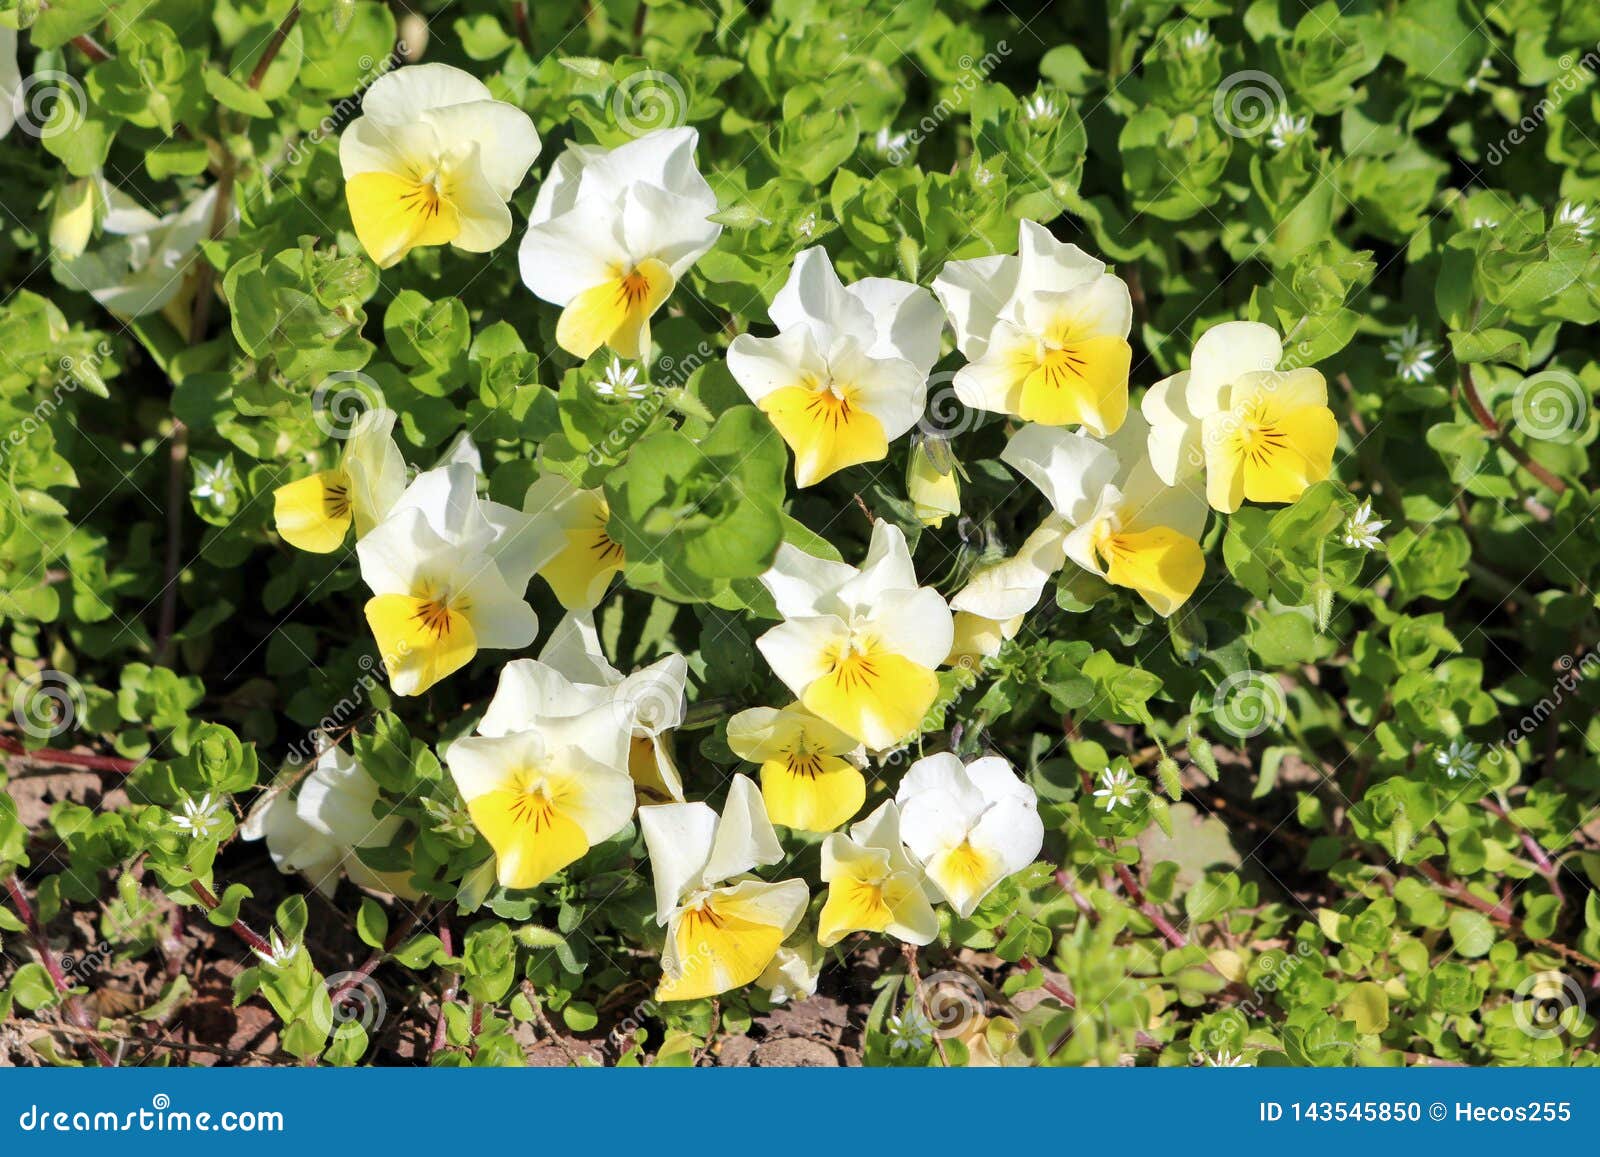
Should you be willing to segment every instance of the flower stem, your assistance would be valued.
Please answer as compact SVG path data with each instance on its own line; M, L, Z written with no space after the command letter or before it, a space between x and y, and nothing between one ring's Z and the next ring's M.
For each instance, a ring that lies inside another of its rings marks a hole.
M253 951L270 955L272 951L271 945L244 922L242 918L236 917L228 926ZM220 901L207 887L196 880L187 885L208 911L215 911L220 905Z

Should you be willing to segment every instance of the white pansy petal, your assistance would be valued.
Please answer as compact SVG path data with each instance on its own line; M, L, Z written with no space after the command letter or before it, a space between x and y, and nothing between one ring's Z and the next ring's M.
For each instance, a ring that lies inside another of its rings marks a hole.
M427 111L464 103L491 100L492 96L487 86L469 73L454 67L437 62L404 66L383 74L366 89L362 103L363 113L398 123L407 123L420 119Z
M781 330L811 326L819 331L838 330L853 332L866 344L872 338L871 319L862 309L860 303L849 295L833 266L827 251L822 246L814 246L799 253L794 260L787 280L775 296L768 310L769 319Z
M1133 315L1130 291L1121 279L1111 275L1101 275L1088 282L1058 291L1039 291L1019 296L1017 307L1020 322L1029 333L1046 334L1056 327L1082 337L1113 337L1125 339L1130 334Z
M728 370L752 402L758 403L776 390L794 387L805 387L826 373L827 365L809 328L799 327L764 339L746 333L738 335L730 342L726 355Z
M544 756L546 749L542 736L532 730L524 730L496 736L469 736L456 739L444 751L444 761L463 800L469 802L489 793L516 786L518 770Z
M710 806L701 802L646 806L638 809L639 822L646 844L653 880L658 923L665 925L686 891L700 884L718 825L718 817Z
M1282 357L1282 340L1271 326L1259 322L1233 321L1213 326L1196 341L1192 354L1186 389L1187 408L1192 415L1202 418L1221 408L1221 391L1246 373L1274 370Z
M569 143L553 164L539 187L529 218L529 226L542 224L571 210L577 204L582 175L592 156L603 151L595 147ZM613 202L620 193L620 189L609 196L599 198L605 202Z
M432 169L442 145L432 124L421 120L392 122L378 119L369 115L353 120L340 135L339 148L342 175L347 180L364 173L384 173L414 180L418 171L426 172Z
M904 533L894 524L881 518L875 520L867 553L858 574L838 588L838 598L847 605L862 609L871 608L879 601L884 592L912 590L919 585Z
M1146 461L1137 464L1121 492L1119 519L1123 530L1136 531L1157 527L1166 527L1197 541L1202 535L1210 510L1203 484L1192 476L1180 479L1176 486L1167 486L1157 475L1152 464Z
M681 725L685 708L685 689L688 669L686 657L674 653L624 678L614 689L614 697L633 721L635 732L642 735L656 735Z
M356 762L350 754L334 745L323 753L314 769L301 784L295 808L303 821L348 848L367 842L382 821L373 817L372 809L379 797L378 785Z
M633 184L625 190L622 200L622 238L629 254L636 261L654 257L666 264L675 280L682 278L700 257L713 247L721 232L721 225L709 220L708 213L716 210L698 201L686 198L651 184Z
M926 375L910 362L899 357L879 358L868 356L853 340L838 348L830 363L835 380L853 385L857 391L856 404L879 421L886 439L891 442L905 434L920 420L927 403Z
M605 659L592 616L589 612L569 612L556 626L540 653L540 661L575 683L609 687L622 681L622 674Z
M987 756L976 759L965 765L966 776L990 804L1008 800L1032 807L1036 805L1037 797L1032 787L1022 780L1010 762L1001 756Z
M1097 506L1100 495L1115 477L1118 464L1115 454L1102 443L1060 428L1030 423L1013 436L1001 454L1002 460L1016 469L1043 492L1056 513L1075 526L1088 518Z
M1189 410L1186 395L1189 373L1184 371L1156 383L1147 391L1141 403L1141 415L1148 421L1147 452L1152 467L1163 482L1173 486L1178 479L1194 473L1204 466L1199 422Z
M897 357L910 361L925 378L939 357L945 314L938 301L927 290L896 278L863 278L849 286L847 292L862 305L875 324L875 339L867 351L874 357Z
M969 835L971 846L999 858L1007 876L1019 871L1036 860L1042 847L1044 833L1043 822L1034 806L1008 798L987 810Z
M1085 570L1103 577L1106 570L1096 549L1097 523L1101 514L1110 512L1110 505L1096 511L1095 515L1070 531L1063 542L1063 551L1066 557ZM1121 496L1113 487L1107 491L1107 497L1114 501Z
M574 684L545 662L531 659L515 659L501 667L497 689L476 729L483 735L497 736L531 728L542 718L561 717L575 715L609 704L611 696L608 688Z
M441 142L454 146L469 141L475 142L482 174L501 201L509 200L523 181L540 152L540 138L529 115L512 104L493 100L481 100L435 109L424 115L434 127Z
M588 710L537 723L536 727L542 731L549 745L583 753L601 768L623 774L627 773L629 750L631 738L625 728L619 726L618 713L610 702L603 701Z
M760 790L750 778L742 774L733 776L709 855L705 861L704 880L706 884L714 884L749 872L758 866L774 864L783 858L783 850L766 810Z
M341 456L341 466L350 480L352 512L358 538L386 519L404 491L406 479L406 462L391 433L397 418L394 411L383 408L376 408L363 414L354 427Z
M482 555L470 558L456 574L457 587L466 603L465 614L471 624L478 647L490 649L519 649L530 645L538 635L538 619L532 607L508 585L492 559Z
M581 176L583 197L616 196L630 184L645 183L693 200L715 204L715 197L696 167L694 157L698 139L697 129L682 127L650 131L612 149L589 148L584 157Z
M906 870L911 866L906 858L900 834L900 812L897 804L891 800L885 800L867 817L854 823L850 829L850 838L863 847L875 848L888 852L892 870Z
M840 561L818 558L788 543L782 543L771 566L759 579L773 597L779 612L786 618L797 618L829 613L837 603L837 592L860 573L855 568Z
M432 531L420 510L411 509L393 512L387 519L358 541L356 548L362 579L374 594L411 594L421 569L448 550L447 544Z
M589 767L578 775L578 790L563 798L560 811L580 827L588 844L592 846L609 839L627 826L634 813L636 794L634 781L625 771L599 767ZM553 767L558 772L562 770L559 755Z
M412 510L421 513L432 532L439 538L466 553L478 553L486 550L494 539L494 532L482 512L476 490L478 475L465 463L452 463L420 474L411 482L393 508L392 517Z
M620 206L601 202L583 201L558 216L530 226L519 245L518 258L522 282L540 299L564 307L584 291L603 284L625 271L630 259L622 239Z
M966 775L965 768L958 756L946 752L923 757L909 767L896 793L895 801L903 813L909 801L915 797L933 792L942 792L966 799L968 808L982 807L982 795Z
M785 939L798 927L810 898L809 889L803 880L792 879L772 883L756 880L744 881L731 887L718 889L715 893L719 907L735 909L738 918L779 928Z
M1029 537L1014 555L976 569L967 584L949 603L954 610L968 612L987 619L1003 622L1032 610L1038 603L1050 579L1064 564L1068 527L1062 519L1052 513Z
M1019 296L1041 293L1058 293L1091 283L1105 272L1105 264L1087 253L1075 244L1060 242L1043 225L1024 219L1019 226L1018 281L1014 292Z
M512 230L512 216L505 199L484 174L474 149L474 155L463 160L452 183L450 202L457 209L459 230L450 243L465 252L484 253L496 249L510 237Z
M930 670L937 668L949 654L954 641L953 615L943 597L935 589L925 587L902 592L892 592L877 607L871 621L886 649Z
M988 257L947 262L933 282L933 291L949 315L961 353L976 361L984 356L1002 312L1016 286L1020 263L1015 256L995 255Z

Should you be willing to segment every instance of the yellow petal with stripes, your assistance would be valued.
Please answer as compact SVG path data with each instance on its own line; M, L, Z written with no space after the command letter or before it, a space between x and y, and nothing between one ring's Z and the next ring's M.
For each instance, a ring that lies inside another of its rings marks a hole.
M391 594L376 596L367 602L364 613L374 634L393 690L398 694L415 696L471 661L477 649L475 633L462 609L430 598Z
M495 851L497 881L507 889L524 889L536 886L586 854L590 847L581 826L559 809L563 790L570 790L544 776L536 791L513 787L489 792L468 802L467 807L475 826Z
M435 180L409 178L386 172L370 172L354 175L346 182L346 196L357 238L374 261L383 269L396 264L414 247L447 244L460 233L460 214Z
M585 611L594 609L603 598L613 576L623 569L625 558L623 548L608 535L606 527L609 517L609 509L602 502L593 517L581 525L564 531L564 544L558 554L538 572L549 584L560 603L567 610Z
M783 930L777 926L751 921L741 914L737 905L714 896L699 907L684 910L676 924L676 950L681 971L677 977L663 977L655 995L659 1001L674 1001L706 998L753 982L777 953L783 939Z
M1128 385L1132 348L1121 337L1101 336L1066 342L1058 348L1047 348L1022 383L1018 413L1023 419L1049 425L1083 424L1102 434L1114 433L1122 424L1128 408Z
M915 733L938 694L937 675L899 655L869 644L865 649L846 647L828 655L829 671L808 685L801 701L806 708L874 750L891 747Z
M773 823L799 830L815 832L831 831L852 819L860 809L865 797L865 778L856 767L840 757L813 752L792 752L782 758L763 762L760 771L762 795L769 817Z
M314 553L331 553L342 545L352 521L351 488L350 478L342 471L331 469L279 487L274 493L274 520L278 532L283 539L299 549Z
M767 395L758 403L795 455L795 477L797 486L808 487L847 467L886 458L888 445L882 422L857 404L855 390L835 386L814 388L802 385L783 387Z
M649 319L671 293L674 283L670 269L660 260L646 258L629 271L617 270L613 278L581 293L565 307L558 322L557 341L561 348L579 358L586 359L602 346L607 344L620 358L633 359L646 356L650 342Z
M1116 533L1105 536L1096 545L1109 583L1135 590L1159 615L1170 616L1191 596L1202 578L1205 564L1203 552L1195 540L1168 527L1157 527L1141 531Z

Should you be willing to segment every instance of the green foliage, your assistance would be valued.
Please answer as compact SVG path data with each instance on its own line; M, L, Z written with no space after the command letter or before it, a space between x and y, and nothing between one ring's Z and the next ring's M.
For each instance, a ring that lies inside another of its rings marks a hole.
M914 970L886 951L870 991L850 989L866 1063L1396 1065L1428 1058L1472 1064L1593 1065L1596 1026L1564 982L1600 971L1600 692L1592 650L1600 624L1593 324L1600 320L1600 9L1551 1L1064 3L1021 14L982 0L812 0L748 6L670 0L424 5L430 23L375 0L155 0L6 4L24 74L70 77L41 124L21 119L0 146L7 224L0 236L0 689L11 703L0 786L51 769L104 775L121 798L0 792L0 877L15 879L55 941L96 912L108 952L159 964L168 904L201 908L217 931L274 941L232 979L234 999L271 1007L280 1058L355 1065L387 1056L373 1020L348 1015L318 933L335 926L382 962L351 983L417 1024L435 1064L517 1065L527 1041L562 1034L608 1041L608 1062L687 1066L772 1007L760 988L667 1006L649 998L663 942L634 825L535 890L508 891L439 757L480 719L501 661L483 656L424 697L393 696L374 657L355 551L295 552L274 533L274 489L338 462L338 395L383 400L408 463L428 468L470 431L491 498L513 505L545 473L603 492L627 566L598 626L619 669L682 653L691 668L688 718L669 742L701 797L739 768L721 725L734 710L791 699L753 645L776 612L758 578L783 544L859 562L874 514L906 530L922 581L952 596L979 566L1015 551L1046 511L1000 460L1008 422L968 412L948 441L964 477L961 516L923 527L905 490L909 438L810 489L795 488L784 444L722 361L732 335L765 331L765 311L799 251L823 244L842 276L932 281L947 261L1011 251L1023 217L1109 261L1133 291L1134 393L1185 367L1198 334L1239 317L1274 326L1293 365L1320 368L1341 430L1333 476L1289 503L1212 516L1201 587L1173 618L1070 562L997 656L946 671L920 736L867 772L877 799L921 753L1004 754L1039 794L1045 861L1008 879L965 919L949 913ZM338 137L378 75L413 57L462 66L535 120L544 150L510 205L518 237L561 147L630 140L630 86L656 76L664 123L693 125L724 233L658 315L640 396L603 388L609 355L579 362L556 343L557 315L522 285L512 240L490 254L427 247L380 271L357 240L345 197ZM376 782L393 837L352 854L416 898L396 900L275 880L241 830L265 793L294 791L308 754L341 742ZM224 207L175 271L171 300L133 320L110 310L63 271L71 251L129 244L108 231L102 179L159 217L220 189ZM15 904L0 908L0 1011L59 1020L63 1001ZM182 976L126 1016L163 1017L190 998ZM831 949L825 985L850 972L848 940ZM563 610L538 582L529 597L548 626ZM814 879L818 842L785 833ZM962 366L947 337L934 382Z

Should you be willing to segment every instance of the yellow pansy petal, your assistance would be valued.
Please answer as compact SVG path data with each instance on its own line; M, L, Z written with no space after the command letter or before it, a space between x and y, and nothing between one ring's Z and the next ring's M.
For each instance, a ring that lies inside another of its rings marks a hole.
M350 480L343 471L333 470L319 473L278 488L274 493L274 516L276 528L283 539L299 549L314 553L331 553L341 546L352 521L352 513Z
M550 794L503 788L468 801L467 807L475 826L495 851L497 880L502 887L513 889L532 888L583 856L590 849L581 827L559 809L559 791Z
M592 610L600 602L613 576L623 568L625 560L623 548L609 536L605 529L610 513L602 506L595 521L564 531L564 544L559 553L538 572L548 583L562 606L569 610Z
M679 977L663 977L655 996L660 1001L694 1000L712 996L754 982L776 954L784 938L783 928L749 920L740 914L738 907L715 896L699 908L684 910L676 925L676 951L681 970Z
M1131 346L1122 338L1103 336L1088 338L1045 351L1021 386L1018 414L1023 419L1049 425L1084 424L1102 435L1115 432L1125 419L1128 406L1128 382L1131 363Z
M1170 616L1193 594L1203 574L1205 562L1202 550L1195 540L1168 527L1155 527L1147 530L1110 534L1095 546L1106 568L1105 577L1108 582L1135 590L1159 615Z
M884 883L858 875L847 874L835 878L830 884L827 899L819 916L818 943L824 947L831 946L848 934L856 931L883 932L895 917L887 898Z
M648 736L633 736L630 741L628 756L628 770L642 802L659 804L671 802L675 798L662 771L654 740Z
M970 842L964 840L960 845L936 855L926 866L927 874L957 910L969 910L971 905L1005 875L1004 865L999 859L972 846Z
M1294 502L1309 485L1328 477L1338 436L1337 421L1327 407L1307 407L1283 414L1275 425L1283 440L1269 454L1248 457L1244 465L1244 493L1248 500L1258 502Z
M391 594L376 596L367 602L364 612L378 644L393 689L399 694L412 695L421 693L471 660L477 649L475 633L465 614L427 598Z
M809 710L875 750L890 747L914 733L937 696L939 684L935 673L899 655L878 648L828 656L829 671L808 685L801 701Z
M762 794L769 817L773 823L800 830L818 832L830 831L849 821L859 810L865 798L865 778L856 767L840 757L813 753L795 753L763 763L760 770Z
M671 293L674 282L670 269L658 259L645 259L629 271L618 271L612 279L582 292L565 307L558 322L557 341L561 348L577 357L586 359L604 344L622 358L632 359L644 356L649 346L649 319Z
M346 193L353 225L359 241L376 263L383 268L395 265L412 247L447 244L460 232L459 214L443 192L431 181L411 179L386 172L369 172L354 175L346 182Z
M772 391L758 403L795 455L795 476L797 486L809 487L845 467L886 458L888 444L881 421L856 404L854 391L791 386Z

